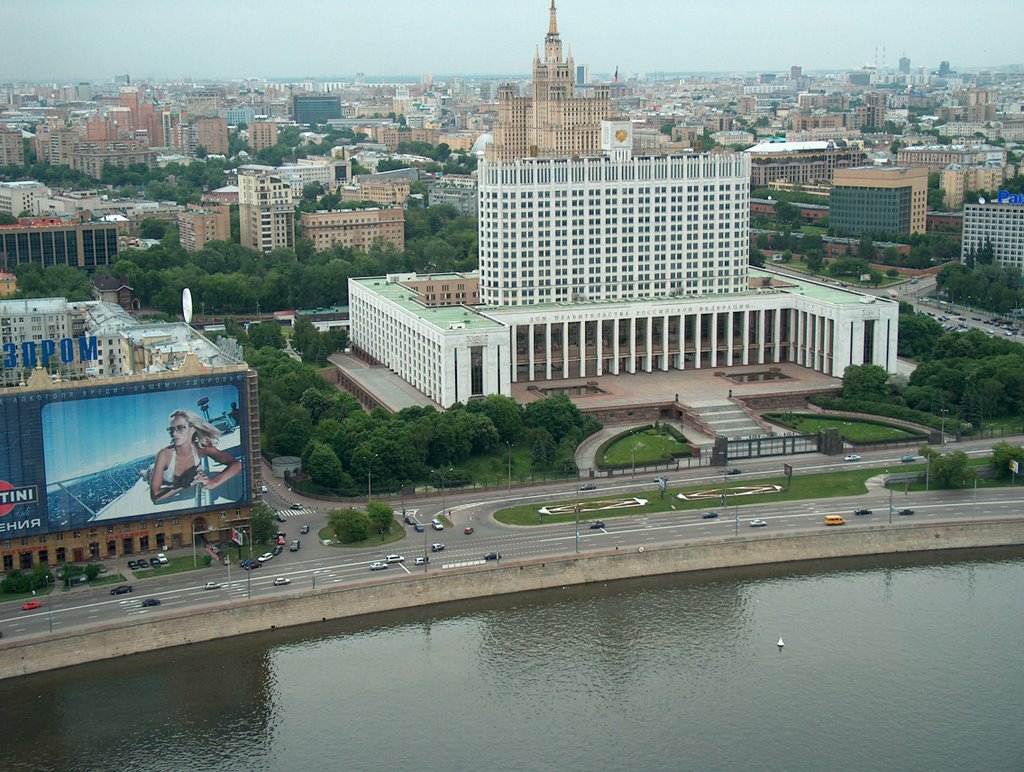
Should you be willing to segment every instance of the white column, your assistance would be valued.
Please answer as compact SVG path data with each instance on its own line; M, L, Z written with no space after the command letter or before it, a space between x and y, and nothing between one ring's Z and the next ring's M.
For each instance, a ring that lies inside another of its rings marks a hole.
M711 334L710 338L711 346L711 367L714 368L718 367L718 332L719 314L716 312L711 315L712 320L711 325Z
M726 366L731 366L734 360L734 338L736 322L736 312L730 310L727 314L726 332L727 338L726 344L727 348L727 357Z
M698 312L695 316L694 332L695 352L695 369L700 369L702 365L702 324L703 314Z
M681 370L685 370L685 352L686 340L685 336L686 328L686 314L679 314L679 330L678 334L679 338L679 348L677 369Z
M620 321L617 316L613 321L612 329L613 331L613 340L612 347L613 357L612 374L616 375L620 375L620 346L619 341L620 327Z
M643 372L653 372L653 317L646 317L646 342L644 363Z
M783 311L777 308L773 315L774 341L773 347L774 349L774 361L776 364L779 362L781 354L781 319Z
M749 347L750 325L750 310L745 310L741 312L742 316L742 356L741 361L743 365L749 365Z
M662 322L662 350L661 371L669 371L669 316L664 314Z
M636 338L638 321L637 317L633 316L627 321L629 333L629 363L627 367L627 372L631 374L636 374Z
M596 321L595 348L596 358L596 375L599 376L603 375L603 343L602 330L603 320L599 318Z
M804 337L804 312L797 310L796 353L794 361L798 364L802 365L804 356L804 347L803 343Z
M545 373L546 380L552 380L552 346L551 342L552 332L552 324L549 322L544 325L545 337L545 352L546 356Z
M585 338L585 321L581 321L577 323L578 325L578 344L580 355L579 370L578 374L581 378L586 377L586 360L587 350Z
M766 312L764 308L758 311L758 335L757 364L765 364L765 343L766 339L765 332L765 328Z
M562 321L562 351L563 355L562 370L562 376L565 380L569 378L569 359L570 355L569 340L569 321Z
M518 345L517 347L519 325L513 325L511 333L510 361L511 369L511 379L513 383L518 382L518 364L517 359Z

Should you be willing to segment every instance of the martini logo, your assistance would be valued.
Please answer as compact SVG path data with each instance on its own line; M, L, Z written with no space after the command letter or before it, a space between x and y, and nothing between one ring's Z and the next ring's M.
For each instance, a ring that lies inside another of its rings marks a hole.
M7 515L18 505L36 503L38 499L36 486L32 485L28 486L15 486L6 481L0 480L0 517Z

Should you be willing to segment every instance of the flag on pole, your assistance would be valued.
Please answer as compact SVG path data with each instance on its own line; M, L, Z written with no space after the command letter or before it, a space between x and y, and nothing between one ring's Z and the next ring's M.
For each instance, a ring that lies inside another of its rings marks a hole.
M240 546L244 544L244 533L241 532L235 529L232 529L231 536L232 541L233 541Z
M614 75L614 82L618 83L619 73L619 69L617 65Z

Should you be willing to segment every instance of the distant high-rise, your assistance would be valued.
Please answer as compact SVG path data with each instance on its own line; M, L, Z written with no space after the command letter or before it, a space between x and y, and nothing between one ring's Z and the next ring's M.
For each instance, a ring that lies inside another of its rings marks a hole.
M249 142L252 148L256 151L275 146L278 142L277 125L275 121L259 120L254 120L249 127Z
M911 61L908 57L902 56L899 60L899 72L902 74L910 74Z
M341 105L339 96L319 95L294 95L293 100L293 119L297 123L311 126L325 124L328 120L341 118Z
M609 86L597 86L589 97L575 97L575 67L571 51L563 60L562 45L558 31L555 1L551 0L549 30L545 37L543 61L536 53L533 64L532 97L516 97L514 85L501 85L498 95L498 122L494 130L494 141L487 149L488 159L511 160L529 157L556 157L597 154L600 150L600 122L612 116Z
M260 171L238 174L240 230L240 237L242 246L267 252L279 247L294 247L294 207L291 201L290 187L281 177Z
M949 61L944 60L940 62L938 73L939 77L945 77L949 75L951 71Z
M802 67L793 65L790 69L790 80L796 80L802 77Z
M196 144L203 147L209 154L216 154L225 155L229 152L227 122L226 118L214 117L195 118Z
M583 86L590 83L590 72L589 65L576 65L576 86Z

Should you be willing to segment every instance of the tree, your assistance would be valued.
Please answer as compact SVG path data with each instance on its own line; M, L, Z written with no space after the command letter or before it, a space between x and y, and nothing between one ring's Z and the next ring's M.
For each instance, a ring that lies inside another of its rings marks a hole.
M992 451L991 462L997 476L1001 478L1010 478L1013 473L1010 466L1010 461L1017 461L1018 467L1017 477L1024 474L1024 448L1005 442L1000 442L993 446Z
M270 347L280 349L284 347L284 338L280 325L273 322L265 323L260 323L250 325L248 333L249 344L256 348Z
M335 406L335 396L329 392L323 390L310 387L304 391L298 403L307 410L314 424L318 424L323 416Z
M329 446L321 442L312 442L306 454L305 468L311 479L315 484L329 488L335 488L339 486L342 476L342 466L334 450Z
M579 410L564 393L550 397L527 404L525 410L524 423L531 428L546 429L556 444L574 427L582 427L583 423Z
M393 508L389 505L381 501L375 500L367 502L367 513L371 527L378 530L382 535L390 533L395 523L394 512Z
M4 212L0 212L0 225L18 225L18 218L11 214Z
M328 515L328 523L330 528L340 543L351 543L364 541L368 538L370 531L370 519L366 513L352 508L331 511Z
M85 574L89 582L95 579L100 575L100 571L101 567L99 564L91 563L85 567Z
M276 529L273 511L265 504L261 502L254 505L251 510L250 519L250 537L253 543L263 543L270 542L274 537Z
M532 445L532 455L531 459L533 468L542 470L550 467L554 464L557 448L556 444L547 430L542 429L536 433Z
M275 445L276 449L281 455L294 456L301 456L312 434L312 425L297 419L290 419L282 428L277 436Z
M889 375L883 367L875 365L850 365L845 369L843 377L843 399L878 401L884 400L886 393L886 381Z
M930 479L937 488L960 488L965 487L977 478L977 474L968 464L968 456L962 451L955 451L943 456L924 445L920 450L921 455L928 459Z

